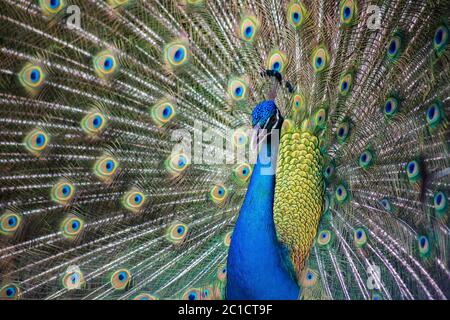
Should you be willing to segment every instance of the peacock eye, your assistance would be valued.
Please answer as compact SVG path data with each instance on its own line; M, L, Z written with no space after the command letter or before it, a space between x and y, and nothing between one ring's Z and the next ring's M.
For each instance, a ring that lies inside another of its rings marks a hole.
M226 275L227 271L226 267L222 265L220 265L217 270L217 277L219 281L224 281L226 279Z
M166 233L166 237L171 243L175 244L179 244L183 242L187 235L188 231L188 226L185 224L177 222L175 222L168 228Z
M276 71L282 74L285 70L287 62L287 60L285 54L280 51L276 50L272 50L269 56L268 57L266 64L267 69L270 70Z
M155 296L148 293L140 293L134 297L133 300L140 300L144 301L149 300L157 300L159 299Z
M294 94L292 98L292 109L295 111L300 111L304 109L304 98L303 94L299 93L295 94Z
M433 45L434 49L438 56L441 56L445 50L447 45L449 41L449 30L447 26L445 25L440 25L436 30L434 34L433 41Z
M9 236L14 234L19 228L21 224L22 220L21 216L13 212L7 210L5 213L0 216L0 234L8 235Z
M339 84L339 88L338 90L340 95L345 96L349 93L352 87L353 81L353 74L349 72L342 75L341 76Z
M226 233L224 239L224 245L227 247L229 247L231 243L232 235L232 231L230 231Z
M304 24L306 15L307 15L307 12L303 4L301 3L296 2L292 2L289 6L287 11L287 15L288 21L290 24L294 29L298 29Z
M380 205L382 206L385 211L391 212L392 210L392 205L390 201L386 198L382 198L384 199L379 200Z
M373 155L371 151L367 150L360 155L359 160L359 166L364 169L367 169L373 162Z
M84 224L83 220L75 216L69 216L63 221L62 226L62 235L66 238L72 239L79 235L83 229L84 225Z
M244 163L239 165L234 169L233 173L233 177L235 181L243 183L247 182L250 176L252 171L250 165L246 163Z
M54 185L51 190L51 198L53 201L58 203L62 205L66 205L70 202L73 197L75 192L75 188L72 183L64 179L62 179Z
M105 127L106 121L105 117L100 112L94 111L90 111L81 121L81 127L84 132L88 135L90 136L94 136L101 132L104 127Z
M324 174L325 178L329 179L333 174L335 169L333 164L332 166L331 164L327 166L324 172Z
M350 25L356 20L357 4L355 0L344 0L346 1L341 1L340 8L340 18L341 22L344 26L348 26Z
M367 235L366 231L362 228L358 228L354 230L354 240L356 247L360 248L364 246L367 242Z
M302 286L308 288L312 287L317 283L318 277L318 273L314 270L308 268L307 270L306 268L304 275L301 280L301 282Z
M247 42L251 42L254 40L258 30L259 26L259 21L253 16L247 16L242 19L239 29L240 33L240 38L245 41Z
M199 289L191 288L186 291L183 296L183 300L188 300L192 301L195 300L199 300L201 295Z
M345 122L338 125L337 130L337 140L339 144L341 144L345 142L347 140L349 132L349 126L347 122Z
M433 199L434 205L434 209L437 216L440 217L446 214L446 211L448 207L448 203L446 194L444 192L440 191L436 192Z
M325 126L326 122L326 113L325 109L319 109L314 116L314 124L316 128L321 128L322 130Z
M231 99L238 102L243 100L246 99L247 95L247 84L245 80L241 78L232 78L228 83L228 94Z
M175 109L175 105L171 102L167 100L163 100L152 107L151 106L150 113L150 114L153 121L158 127L161 127L171 121L171 120L175 115L176 114Z
M116 58L111 51L107 50L106 50L97 54L93 59L93 61L94 69L98 76L102 78L106 78L112 76L118 69L118 64Z
M39 129L34 129L36 130L32 130L29 134L28 133L24 140L25 148L31 153L35 155L39 155L46 147L48 145L49 139L47 134L43 131Z
M348 197L348 193L346 188L344 185L340 185L336 188L335 193L335 197L338 202L338 203L342 204L346 201Z
M416 160L408 162L405 168L407 173L408 181L409 179L410 183L414 183L418 181L420 177L419 163Z
M79 289L83 286L84 282L84 278L83 274L78 266L70 266L67 270L65 274L62 279L62 283L64 287L68 290L72 290Z
M65 1L63 0L39 0L39 4L42 12L47 15L53 15L61 11L65 5Z
M397 99L393 97L389 97L385 102L383 110L384 115L388 118L392 118L397 112L398 106L399 104Z
M124 195L122 199L122 204L124 208L134 213L135 213L139 212L142 208L145 202L145 195L140 191L136 189L133 189L124 194Z
M14 284L8 284L6 285L0 289L0 300L15 300L19 299L20 295L20 290L18 286Z
M387 50L387 55L389 60L394 61L399 57L401 51L402 41L401 37L398 35L394 35L389 42Z
M328 66L329 64L329 55L327 50L324 46L320 46L314 50L312 56L312 64L314 72L317 73L324 71Z
M127 269L119 269L114 272L111 276L110 282L111 282L112 287L116 290L122 290L126 289L129 285L131 281L131 274L129 270Z
M107 181L114 175L117 170L118 166L118 162L113 158L110 156L106 155L98 159L94 165L94 173L100 180Z
M430 128L434 128L441 122L442 116L440 105L439 103L434 103L427 109L426 114L426 119L427 123Z
M423 236L419 236L417 240L418 243L419 253L422 258L424 258L428 256L430 252L430 247L429 240L427 236L421 235Z
M329 244L331 242L332 236L331 232L328 230L323 230L319 232L317 239L317 244L320 246L325 246Z
M178 67L183 65L187 63L188 59L188 51L187 47L183 42L179 41L175 41L167 45L164 50L164 57L166 62L172 67Z
M185 153L181 152L180 154L172 154L165 162L165 166L169 173L170 173L175 176L177 176L183 172L189 165L190 161L188 157Z

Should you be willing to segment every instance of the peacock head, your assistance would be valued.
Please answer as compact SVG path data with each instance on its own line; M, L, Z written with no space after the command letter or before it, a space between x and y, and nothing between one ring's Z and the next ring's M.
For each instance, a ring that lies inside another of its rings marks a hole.
M268 100L258 104L252 111L252 125L253 129L251 142L254 149L260 143L264 141L271 136L273 130L279 130L282 125L284 120L278 108L273 100Z

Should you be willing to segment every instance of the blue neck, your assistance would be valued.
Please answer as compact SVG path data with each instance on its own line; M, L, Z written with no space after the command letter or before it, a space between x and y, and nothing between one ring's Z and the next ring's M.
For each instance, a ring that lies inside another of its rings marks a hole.
M264 170L268 170L270 163L266 164L262 163L265 157L261 157L261 152L265 152L263 148L258 156L257 162L254 167L250 182L232 235L232 239L228 255L227 272L226 298L232 300L256 300L297 299L299 295L299 288L292 273L292 266L285 249L278 243L273 217L273 208L275 180L275 174L264 174ZM276 158L272 166L276 171ZM279 152L274 152L275 157ZM270 145L266 147L270 149Z

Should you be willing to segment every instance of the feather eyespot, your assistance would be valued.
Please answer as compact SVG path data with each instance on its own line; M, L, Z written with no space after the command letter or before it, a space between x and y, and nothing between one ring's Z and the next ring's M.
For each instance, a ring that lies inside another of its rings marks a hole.
M304 104L305 100L303 94L299 93L293 95L291 104L294 111L299 111L304 110Z
M109 181L114 175L117 171L119 164L117 160L116 160L112 157L108 155L105 155L98 159L94 165L94 170L93 168L94 173L100 180L105 181Z
M72 199L75 193L75 188L73 184L67 180L66 179L62 179L59 181L52 187L50 196L51 196L52 201L53 201L60 204L64 206L68 204Z
M420 178L420 167L418 161L414 160L409 162L408 162L405 167L405 168L409 182L412 184L417 182Z
M345 203L348 198L348 192L345 186L341 184L341 185L338 186L335 191L335 197L338 203L341 204Z
M41 9L42 12L47 15L53 15L59 12L64 8L65 4L65 0L39 0L39 5Z
M159 299L155 296L148 293L140 293L134 297L133 300L157 300Z
M152 119L156 126L161 127L170 122L175 115L176 113L174 104L168 100L163 100L155 105L151 108L150 113Z
M111 275L110 282L112 286L115 290L124 290L128 288L130 284L131 280L131 274L129 270L127 269L120 269L118 270L117 270Z
M46 77L46 75L42 68L38 65L30 63L27 63L18 74L19 81L22 86L33 93L40 88L44 81Z
M316 271L309 268L307 268L304 273L301 279L301 285L304 287L309 288L314 286L317 282L318 278L318 274Z
M336 131L337 137L337 142L340 144L344 143L347 139L348 137L350 128L348 122L344 122L340 124L339 124Z
M184 152L180 152L179 154L176 153L171 155L165 162L166 169L172 174L172 175L177 176L183 172L190 164L190 158Z
M125 209L134 213L138 213L142 208L145 202L146 198L144 194L140 191L134 188L133 189L125 193L122 198L122 204Z
M391 97L387 99L384 104L383 109L384 116L389 119L393 117L394 117L397 112L399 106L399 102L395 97Z
M373 164L374 156L371 150L364 150L366 151L362 152L360 156L359 155L358 163L360 167L364 169L367 169Z
M326 122L326 117L327 117L325 109L321 108L323 109L319 109L314 116L314 122L315 128L317 128L321 129L325 128Z
M391 202L386 198L382 198L384 199L379 200L379 203L385 211L390 212L394 211L393 210L393 206Z
M72 266L68 267L62 279L62 283L64 287L65 288L70 291L71 290L75 290L80 289L84 286L85 282L84 280L84 276L79 267L74 265L75 266Z
M247 86L248 88L246 81L240 78L232 78L228 83L228 94L231 99L235 101L241 101L246 99L247 97Z
M349 72L342 75L339 82L339 86L338 90L340 95L345 96L350 92L353 84L353 74Z
M323 230L319 232L317 238L317 244L320 246L325 246L329 245L332 239L332 233L328 230Z
M243 147L248 143L248 139L249 139L246 131L242 129L236 129L233 134L233 145L239 147Z
M292 132L294 129L294 124L292 120L291 119L287 119L285 118L282 125L281 130L281 136L285 135L284 134Z
M247 42L252 42L255 38L259 28L259 22L256 17L252 16L247 16L242 19L242 20L239 27L239 35L241 39Z
M221 267L220 265L217 271L217 277L219 281L225 281L227 272L227 269L225 265L221 265Z
M228 193L228 191L226 187L222 184L218 184L218 185L213 186L210 191L209 194L210 199L216 204L219 205L224 204L222 203L226 200Z
M266 69L276 71L283 75L287 64L287 60L285 54L282 52L278 50L272 50L268 57L267 61L266 62Z
M439 102L435 102L427 109L426 114L426 119L428 126L432 129L436 128L440 123L442 119L442 115L441 106Z
M18 230L20 226L22 221L22 217L18 214L15 213L8 210L5 213L0 216L0 234L1 234L9 236L15 234L17 230Z
M330 60L330 58L327 50L325 46L320 46L313 51L311 64L315 73L319 73L323 71L328 67Z
M24 140L25 148L31 153L35 155L39 155L47 146L49 141L49 137L48 136L44 131L39 129L34 129L36 130L33 130L26 136Z
M449 28L445 25L440 25L436 30L434 34L433 41L433 46L436 53L438 57L442 56L449 42Z
M356 247L359 248L363 247L367 242L368 239L366 231L362 228L358 228L354 230L354 236L353 236Z
M306 9L302 3L294 2L292 2L289 6L287 11L287 15L288 21L290 24L294 29L298 29L304 24L306 17L307 13Z
M178 67L183 65L187 63L188 61L188 51L187 47L184 43L179 41L175 41L167 45L164 50L164 58L167 64L171 66L172 67Z
M325 168L324 173L324 177L327 179L332 178L330 177L334 174L335 168L336 167L332 164L330 164Z
M226 247L229 247L231 243L232 235L232 231L231 231L227 233L226 234L224 238L224 243Z
M441 191L439 191L434 194L433 200L434 208L436 216L441 217L445 215L448 207L448 202L447 197L445 193Z
M83 220L73 215L69 215L63 222L61 226L62 231L62 235L66 238L71 239L75 238L82 232L84 225L84 224Z
M118 63L116 58L111 51L107 50L101 52L94 57L93 60L94 69L98 76L102 78L106 78L110 77L115 73L118 71Z
M431 249L428 237L423 235L421 236L419 236L417 240L418 244L419 253L422 258L425 258L429 256Z
M184 241L187 236L189 229L189 227L185 224L178 222L174 222L167 230L167 237L168 241L174 244L180 244Z
M18 286L14 284L7 284L0 289L0 300L18 300L20 297L20 290Z
M233 171L233 176L235 181L244 183L247 182L252 173L252 169L250 165L246 163L245 163L238 165Z
M195 288L190 288L192 289L188 289L184 294L183 293L182 300L189 300L191 301L196 300L200 300L201 298L201 293L199 289Z
M341 23L345 26L349 26L355 22L357 14L357 4L355 0L341 0L340 5L340 19Z
M393 35L388 44L387 49L387 56L390 61L396 61L399 56L401 51L402 45L402 39L399 34L394 34L396 35Z
M94 111L90 111L81 121L81 127L84 132L88 135L90 136L94 136L98 134L102 131L106 124L106 120L104 114L103 116L100 112Z

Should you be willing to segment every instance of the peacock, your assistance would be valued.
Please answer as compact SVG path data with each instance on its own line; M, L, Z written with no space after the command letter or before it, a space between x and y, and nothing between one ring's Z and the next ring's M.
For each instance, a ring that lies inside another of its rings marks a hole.
M165 299L210 300L215 299L270 300L377 300L450 299L450 233L448 199L450 195L449 132L450 102L450 0L0 0L0 299L35 299L150 300Z

